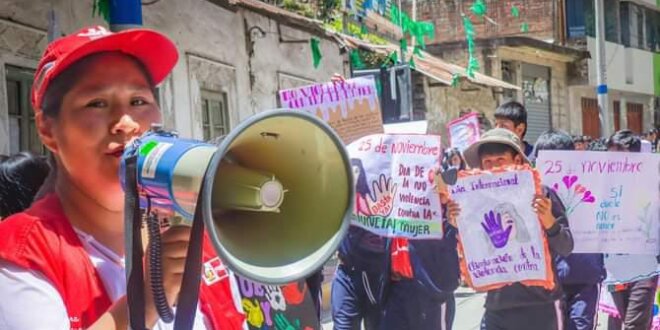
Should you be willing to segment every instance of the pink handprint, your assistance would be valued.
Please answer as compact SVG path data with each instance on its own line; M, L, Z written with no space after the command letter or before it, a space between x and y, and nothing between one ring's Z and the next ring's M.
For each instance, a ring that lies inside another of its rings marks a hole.
M501 215L498 212L496 217L494 212L490 210L490 212L484 215L485 221L481 223L482 227L488 235L492 243L495 248L500 248L504 247L507 243L512 230L512 226L510 225L505 229L503 228Z
M386 178L385 175L381 174L378 181L374 181L372 185L373 189L373 195L376 197L370 197L368 201L371 214L386 217L390 215L393 209L397 188L397 184L393 183L391 178Z

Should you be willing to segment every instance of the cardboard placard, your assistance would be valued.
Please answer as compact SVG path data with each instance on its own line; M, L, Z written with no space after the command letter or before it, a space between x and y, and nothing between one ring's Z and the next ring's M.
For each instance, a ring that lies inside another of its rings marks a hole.
M645 153L598 152L588 151L541 151L536 162L544 184L552 188L565 204L572 234L575 242L573 253L616 253L657 255L660 250L660 220L659 216L660 184L660 155Z
M320 323L310 294L304 280L298 282L280 286L261 284L236 275L236 278L240 293L242 306L246 317L246 322L249 329L260 330L274 329L279 330L295 329L304 330L315 330L320 329Z
M549 289L554 288L554 277L551 266L552 260L543 228L532 206L534 195L541 192L539 174L528 166L517 166L488 172L479 170L461 171L456 185L450 187L452 199L460 205L461 211L457 221L459 233L459 253L461 257L461 271L468 284L478 291L489 291L517 282L527 285L540 286Z
M447 124L448 133L451 146L458 149L462 152L475 142L479 140L480 136L479 113L472 112L462 117L455 119Z
M353 169L356 189L354 216L351 223L381 236L396 237L403 237L411 239L441 239L443 235L442 228L442 212L439 196L434 187L434 173L440 166L440 159L442 152L440 137L428 135L388 134L378 134L361 138L347 147Z
M361 77L346 80L342 82L334 82L313 85L279 91L279 96L282 107L297 110L306 111L322 119L332 127L346 145L364 136L383 132L383 125L378 95L373 77Z

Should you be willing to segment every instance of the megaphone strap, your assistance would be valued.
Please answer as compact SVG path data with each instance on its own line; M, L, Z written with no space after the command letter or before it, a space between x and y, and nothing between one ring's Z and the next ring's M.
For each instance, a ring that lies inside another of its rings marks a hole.
M196 205L188 248L181 289L179 295L177 309L174 326L175 330L190 330L193 328L195 316L199 299L199 295L201 276L200 272L202 265L202 250L204 226L204 222L202 216L202 202L200 198ZM203 179L198 196L201 196L204 188L204 181Z
M126 256L127 300L129 312L129 318L130 328L134 330L146 330L145 323L144 277L143 270L143 253L142 246L140 209L137 182L137 156L131 156L126 159L125 166L125 220L125 244Z

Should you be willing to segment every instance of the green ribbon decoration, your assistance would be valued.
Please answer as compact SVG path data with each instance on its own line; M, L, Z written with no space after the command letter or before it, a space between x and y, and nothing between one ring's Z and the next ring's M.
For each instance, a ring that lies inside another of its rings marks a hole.
M452 74L451 85L453 88L458 87L459 81L460 81L460 77L457 73L453 73L455 74Z
M386 68L389 63L394 64L398 63L398 52L396 51L392 51L385 60L382 66Z
M520 11L518 7L514 5L511 8L511 15L516 18L518 18L520 14Z
M97 16L103 17L102 18L106 21L104 22L109 23L109 14L110 16L109 1L111 0L93 0L92 17L93 18Z
M433 39L435 34L435 27L432 23L412 20L406 13L401 11L396 5L392 4L390 10L390 21L394 24L402 28L402 31L404 35L401 41L400 41L402 49L407 50L407 37L409 36L414 38L415 42L415 46L412 54L422 57L421 50L426 49L426 44L425 39L428 38Z
M310 43L313 60L313 62L314 68L318 68L319 65L323 56L322 56L319 45L320 44L320 40L318 38L314 37L310 39Z
M400 40L400 45L401 49L406 50L408 49L407 40L405 37L401 39Z
M349 56L351 63L352 67L355 69L362 69L366 67L360 56L359 51L360 50L354 49L350 52Z
M476 0L470 8L473 13L477 16L482 17L486 15L487 9L486 3L482 0Z
M409 64L409 65L411 69L415 69L416 67L414 60L414 57L410 57Z
M475 72L480 70L480 65L477 58L475 56L475 46L474 39L475 33L474 28L472 23L467 15L463 15L463 25L465 30L467 46L468 46L468 63L466 69L466 75L471 78L474 78Z
M523 22L521 25L521 32L524 33L528 33L529 31L529 26L527 22Z

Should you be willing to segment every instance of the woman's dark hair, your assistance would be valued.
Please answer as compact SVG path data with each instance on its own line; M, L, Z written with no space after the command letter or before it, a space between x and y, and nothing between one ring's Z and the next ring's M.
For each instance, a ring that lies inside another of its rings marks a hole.
M367 196L371 197L371 194L367 180L365 171L361 160L356 158L351 158L350 161L352 166L358 167L359 172L358 176L359 177L355 178L356 182L356 193L360 195Z
M458 156L460 158L461 162L459 166L458 170L465 170L466 168L466 163L460 150L456 148L448 148L443 152L442 169L445 170L445 171L454 166L452 163L452 159L454 156Z
M592 151L607 151L607 143L606 139L602 138L598 139L596 139L590 142L588 146L587 145L587 150Z
M21 212L29 207L49 172L49 167L45 157L35 155L29 152L20 152L7 158L0 163L0 217L5 218L15 213Z
M551 129L544 132L540 135L534 147L533 158L537 158L539 150L575 150L574 139L569 135L563 131ZM584 142L581 139L580 142Z
M522 137L525 137L527 129L527 111L525 107L520 103L515 101L509 101L501 105L495 110L494 117L497 119L504 119L512 121L516 127L520 124L525 124L525 129L523 132Z
M607 141L607 148L616 147L631 152L641 152L641 139L630 130L625 129L617 132L612 135Z
M41 106L42 111L45 116L55 118L59 115L63 98L73 87L78 80L76 77L80 75L84 75L89 66L98 56L106 55L113 52L100 52L87 56L71 65L53 79L45 92ZM131 55L121 53L134 61L147 80L154 96L156 94L155 85L151 76L143 63Z
M478 155L480 160L485 156L499 155L509 153L514 157L519 153L512 147L506 144L500 143L494 143L486 143L478 147Z

